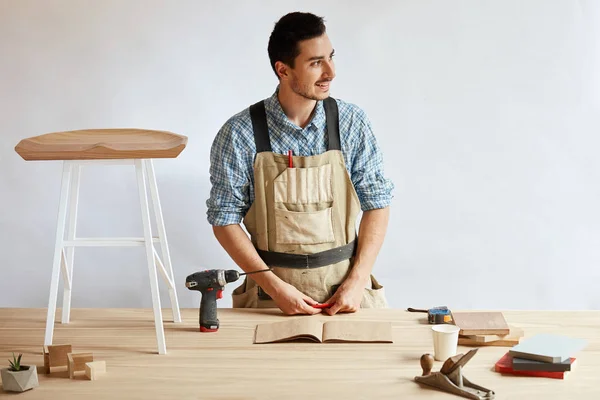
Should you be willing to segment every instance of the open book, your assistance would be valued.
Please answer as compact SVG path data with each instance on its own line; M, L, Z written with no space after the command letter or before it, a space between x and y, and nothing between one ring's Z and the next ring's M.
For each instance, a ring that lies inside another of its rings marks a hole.
M327 342L353 342L376 343L393 343L392 334L391 323L386 322L335 320L324 322L316 318L310 317L296 317L286 321L271 323L258 324L255 333L254 343L272 343L290 341L305 341L305 340L324 343Z

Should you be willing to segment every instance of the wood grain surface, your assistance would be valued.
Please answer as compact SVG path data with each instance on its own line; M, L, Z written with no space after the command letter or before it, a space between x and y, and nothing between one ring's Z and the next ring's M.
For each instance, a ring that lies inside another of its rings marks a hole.
M167 131L136 129L90 129L50 133L21 140L14 149L26 161L52 160L78 160L105 159L176 158L187 145L187 137Z
M198 309L182 309L183 323L173 324L169 308L163 310L168 355L156 354L156 339L151 309L72 309L70 325L56 324L54 344L72 344L74 352L92 352L95 361L106 361L106 372L92 382L81 375L70 381L67 372L56 372L50 375L39 374L40 387L18 395L20 399L81 399L82 394L91 399L286 399L453 399L458 397L418 385L413 379L422 372L420 358L425 353L432 353L431 325L427 325L426 316L401 310L361 310L357 313L333 316L285 317L278 310L264 309L257 310L219 309L220 329L217 333L199 333L198 328ZM506 376L493 371L494 363L509 350L505 347L483 346L464 368L464 375L472 382L496 391L496 399L561 399L600 398L599 374L600 368L600 311L560 312L506 311L504 315L509 324L523 328L526 338L541 331L571 335L587 339L590 344L577 357L577 365L566 380L542 378ZM315 318L324 320L373 321L388 321L392 323L394 343L308 343L253 344L253 336L257 323L282 321L287 318ZM16 309L0 308L0 365L15 352L23 352L23 363L43 366L43 344L46 309ZM443 363L435 361L433 371L439 371ZM465 353L473 347L459 346L459 352ZM0 397L8 395L0 389ZM56 318L60 322L60 308Z

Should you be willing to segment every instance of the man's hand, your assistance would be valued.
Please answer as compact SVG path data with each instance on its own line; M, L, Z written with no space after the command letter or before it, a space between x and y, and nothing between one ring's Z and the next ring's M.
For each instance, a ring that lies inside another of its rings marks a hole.
M311 307L319 303L307 296L291 285L281 280L273 291L273 294L269 293L271 297L280 309L287 315L304 314L316 314L321 312L321 309Z
M347 279L338 289L335 293L326 303L333 305L324 311L329 315L334 315L339 312L357 312L363 299L364 289L364 285L362 280L356 279Z
M287 314L314 314L319 313L322 311L311 306L318 303L314 300L298 291L294 286L289 285L272 272L265 272L252 275L252 279L268 293L282 311ZM241 268L246 272L252 272L267 269L268 267L259 256L256 250L246 234L239 225L218 226L213 227L215 235L219 242L222 246L236 263Z
M326 314L333 315L339 312L356 312L360 307L364 292L364 288L367 286L374 263L384 238L389 218L389 207L381 209L375 209L364 212L361 220L358 237L358 246L354 264L349 275L336 292L327 302L333 306L326 310Z

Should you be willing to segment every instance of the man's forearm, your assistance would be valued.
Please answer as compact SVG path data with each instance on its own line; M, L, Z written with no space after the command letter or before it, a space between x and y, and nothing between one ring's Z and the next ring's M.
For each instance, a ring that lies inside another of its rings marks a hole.
M360 223L358 235L358 247L354 265L349 275L348 279L351 281L367 284L368 280L385 237L389 219L389 207L371 210L364 212Z
M250 272L269 268L260 257L247 235L239 225L228 225L226 226L213 226L213 231L220 244L239 267L246 272ZM277 284L281 281L275 274L269 272L265 273L260 273L251 275L253 280L269 294L275 289Z

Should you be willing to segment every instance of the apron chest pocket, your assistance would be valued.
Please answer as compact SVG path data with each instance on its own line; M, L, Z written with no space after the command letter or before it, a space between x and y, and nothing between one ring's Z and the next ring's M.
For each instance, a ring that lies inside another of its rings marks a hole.
M334 242L334 237L332 225L332 209L330 207L319 211L307 212L298 212L275 208L276 234L276 239L278 243L285 244L313 244Z
M288 168L274 179L274 194L276 241L281 244L314 244L334 242L332 205L333 201L331 178L331 164L326 164L318 167L300 168Z

